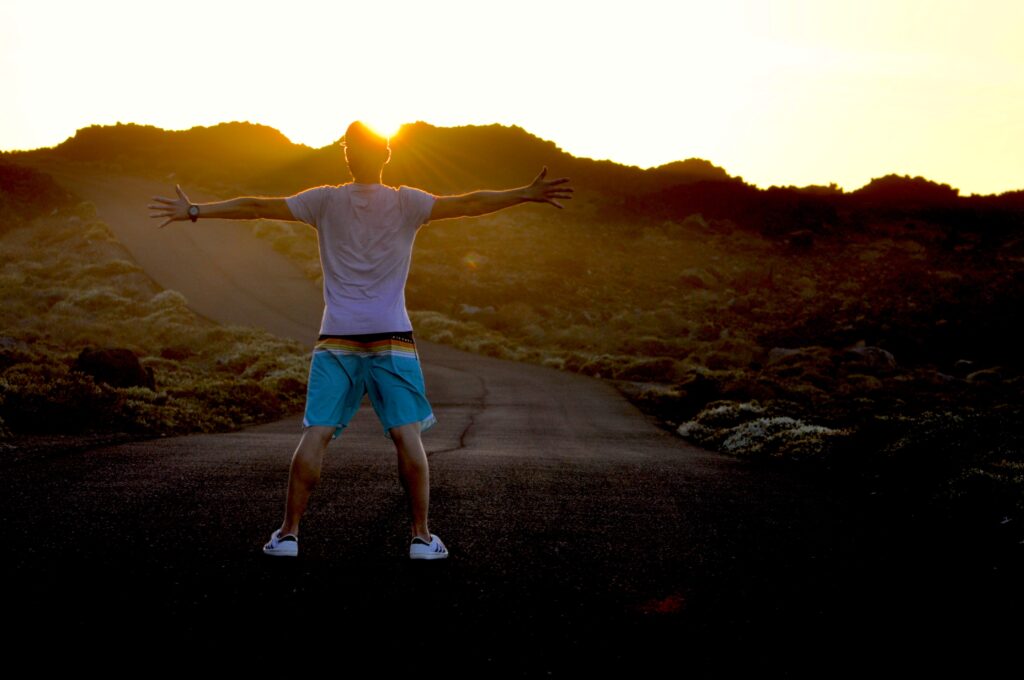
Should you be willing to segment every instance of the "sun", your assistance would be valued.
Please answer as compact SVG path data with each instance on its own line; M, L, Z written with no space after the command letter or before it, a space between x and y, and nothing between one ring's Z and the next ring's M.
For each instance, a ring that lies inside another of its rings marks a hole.
M362 121L373 131L379 135L390 139L396 136L403 124L401 121L394 117L380 116L376 116Z

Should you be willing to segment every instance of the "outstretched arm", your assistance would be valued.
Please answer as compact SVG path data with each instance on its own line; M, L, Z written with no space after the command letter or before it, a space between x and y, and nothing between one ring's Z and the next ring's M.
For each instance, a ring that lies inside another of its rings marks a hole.
M544 181L547 171L545 167L530 185L502 191L478 191L456 196L440 196L436 198L429 220L434 220L482 215L511 207L526 202L539 202L548 203L560 209L564 207L557 200L570 199L573 189L565 184L570 178L562 178Z
M173 221L184 221L190 219L188 210L191 205L196 205L199 209L198 218L243 219L256 219L261 218L296 221L284 198L270 197L240 197L218 202L192 204L180 187L176 184L177 199L154 196L153 200L158 204L150 204L147 208L156 211L149 216L153 218L167 218L159 227L161 228Z

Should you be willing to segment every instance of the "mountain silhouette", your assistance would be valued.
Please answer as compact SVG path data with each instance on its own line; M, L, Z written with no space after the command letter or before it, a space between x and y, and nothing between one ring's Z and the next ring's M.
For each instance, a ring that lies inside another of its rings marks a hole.
M1024 189L996 195L963 197L956 188L920 177L885 175L850 193L832 185L757 188L705 159L691 158L648 169L608 161L579 158L517 126L496 125L443 127L418 122L404 125L392 141L393 156L383 175L385 183L414 185L439 194L458 193L481 188L503 188L525 183L545 164L551 176L570 176L577 189L575 207L587 206L605 218L655 221L680 220L698 213L709 219L731 220L741 227L772 234L806 229L815 232L848 229L875 218L918 219L948 227L1004 231L1019 228L1024 207ZM176 132L134 123L85 127L56 147L3 154L12 161L23 155L42 155L98 164L110 170L202 186L227 194L287 195L314 185L344 183L350 179L339 140L318 149L291 142L283 133L269 126L237 121Z

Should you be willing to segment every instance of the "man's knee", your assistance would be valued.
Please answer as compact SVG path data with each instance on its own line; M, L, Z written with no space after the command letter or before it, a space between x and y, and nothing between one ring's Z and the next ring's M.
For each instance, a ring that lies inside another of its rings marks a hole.
M390 428L389 431L392 439L397 447L407 447L420 440L420 422L415 422L404 425Z
M302 441L304 445L325 449L332 439L335 430L335 426L308 426L304 428Z

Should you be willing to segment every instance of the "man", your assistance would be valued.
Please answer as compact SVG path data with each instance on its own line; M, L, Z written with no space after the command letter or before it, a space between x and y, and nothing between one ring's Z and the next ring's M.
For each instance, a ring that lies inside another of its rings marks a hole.
M428 527L429 469L420 434L437 422L428 401L404 296L416 231L429 221L487 214L526 202L547 203L562 209L559 200L572 198L567 178L545 180L546 166L530 185L503 191L477 191L461 195L437 196L408 186L396 188L382 184L382 170L392 156L388 141L357 120L348 127L344 139L346 160L354 181L346 184L317 186L287 197L241 197L219 202L192 204L178 185L176 199L154 197L151 217L166 217L160 228L171 222L204 218L295 220L317 228L325 305L318 339L311 361L302 436L291 462L284 518L263 548L266 555L297 556L299 522L319 476L327 444L339 435L355 413L367 392L385 433L396 445L400 481L409 501L412 535L409 552L410 559L443 559L449 554L444 544Z

